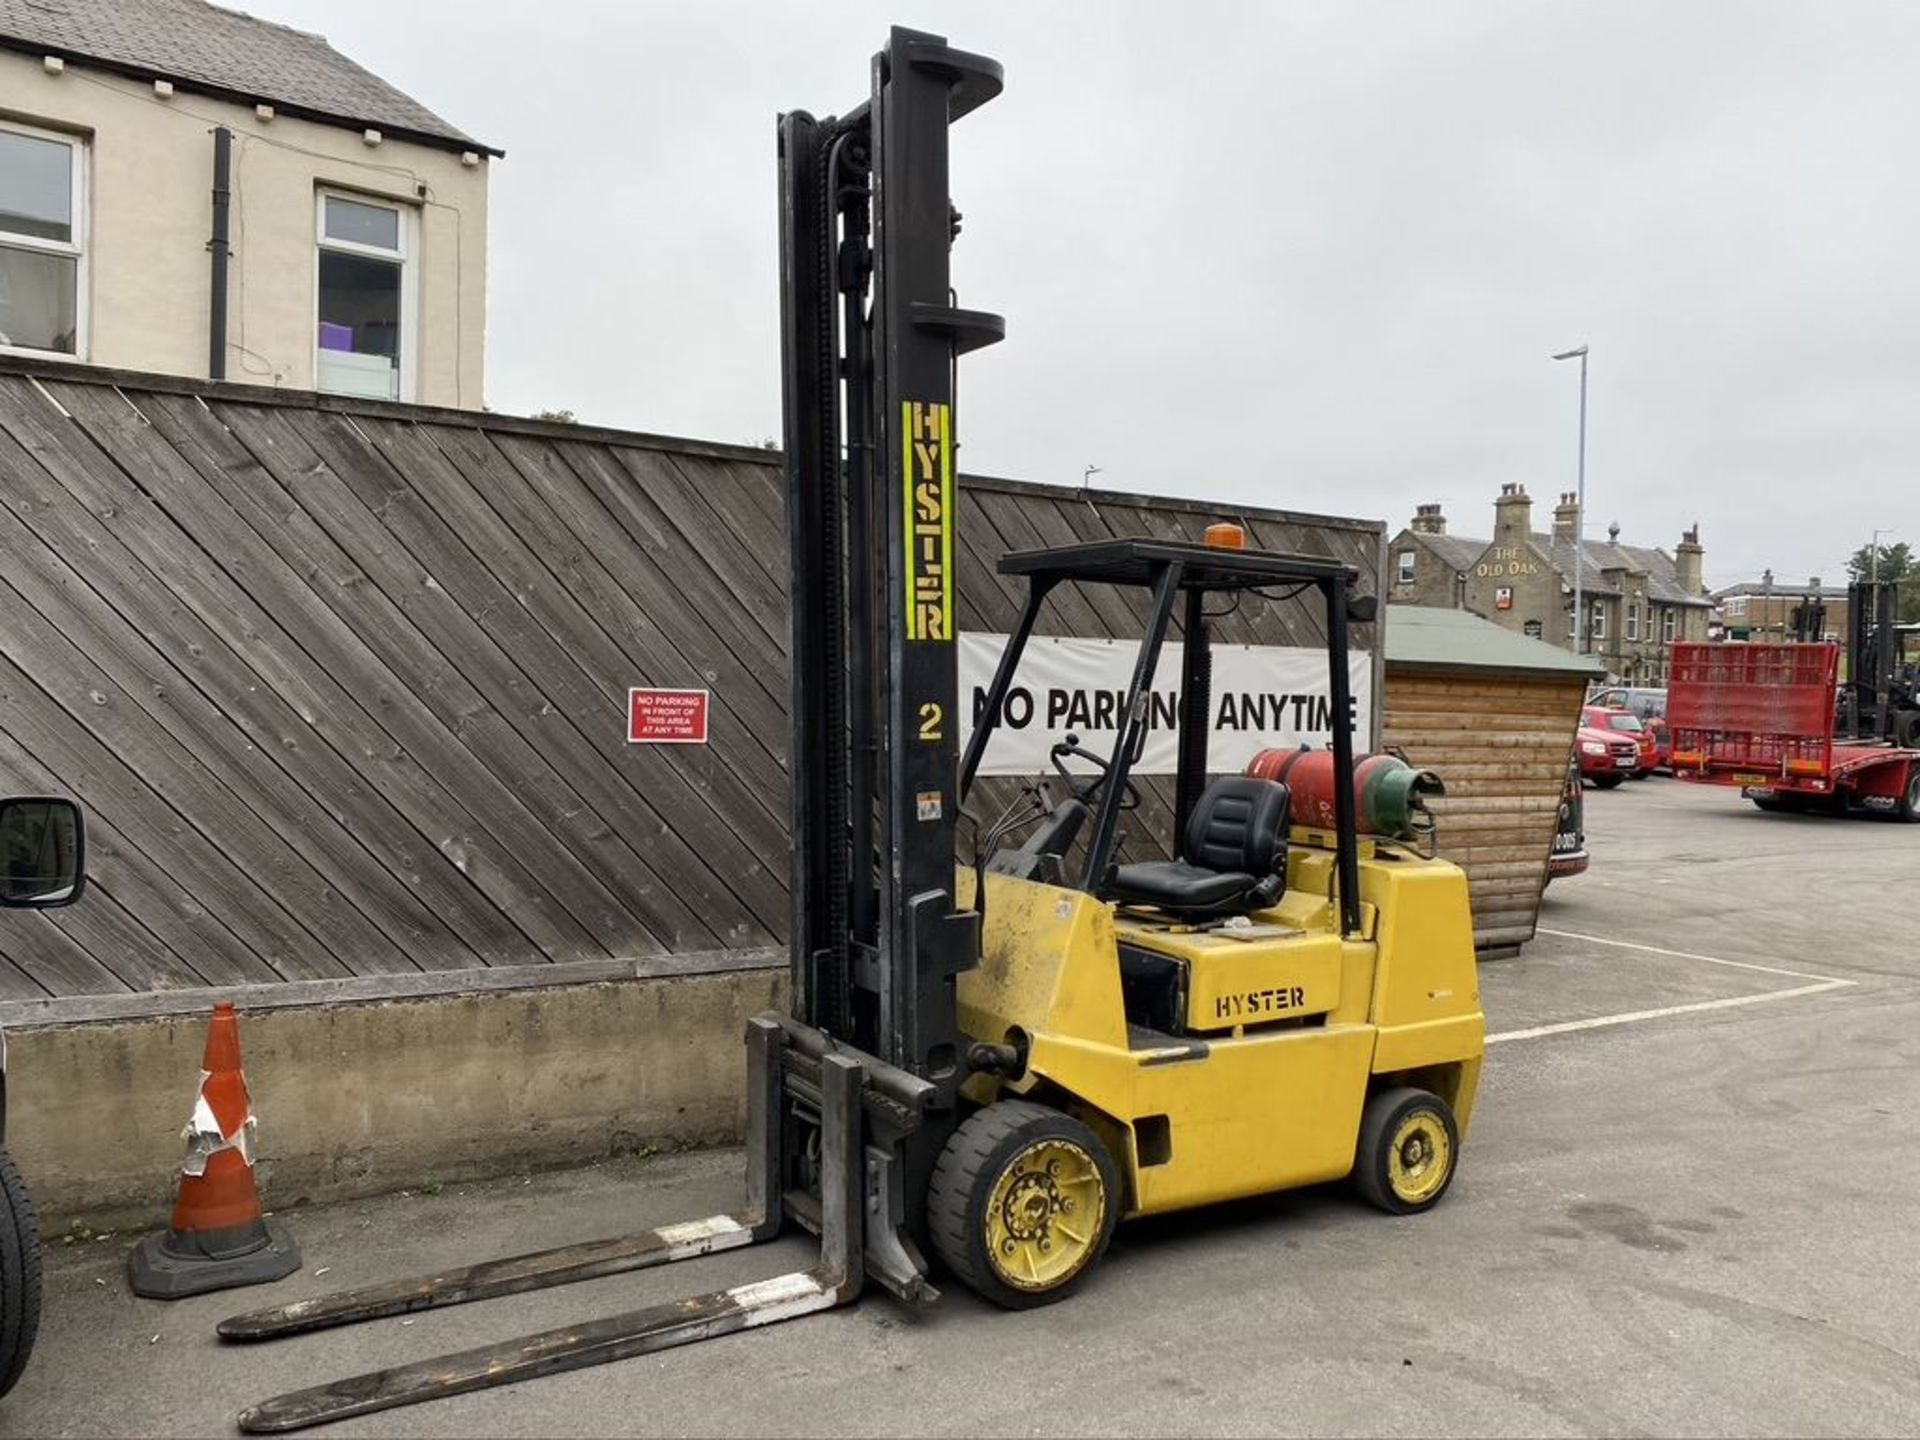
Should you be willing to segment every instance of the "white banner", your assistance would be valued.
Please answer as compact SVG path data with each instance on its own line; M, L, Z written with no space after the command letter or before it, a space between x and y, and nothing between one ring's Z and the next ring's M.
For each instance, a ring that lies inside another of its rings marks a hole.
M1085 748L1104 757L1112 752L1139 647L1139 641L1034 636L1027 645L979 774L1024 776L1050 773L1049 748L1072 731ZM1328 658L1320 649L1216 643L1212 646L1210 773L1237 773L1263 748L1327 744L1332 735ZM1176 773L1182 645L1171 635L1163 647L1149 693L1148 738L1135 773ZM958 638L962 749L970 737L1008 638L1005 634L962 632ZM1369 653L1348 654L1356 750L1365 748L1370 731L1372 665Z

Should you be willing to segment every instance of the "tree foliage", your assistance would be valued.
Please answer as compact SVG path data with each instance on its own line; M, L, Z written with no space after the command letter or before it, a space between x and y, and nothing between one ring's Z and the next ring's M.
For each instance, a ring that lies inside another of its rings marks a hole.
M1920 556L1916 556L1908 541L1891 544L1861 546L1848 560L1849 575L1856 580L1868 580L1876 577L1882 581L1892 581L1898 585L1898 616L1902 623L1920 622Z

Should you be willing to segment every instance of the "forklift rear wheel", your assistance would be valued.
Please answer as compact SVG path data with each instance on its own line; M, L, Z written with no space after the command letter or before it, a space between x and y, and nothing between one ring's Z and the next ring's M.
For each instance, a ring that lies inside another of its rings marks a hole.
M1618 787L1623 781L1623 777L1617 774L1595 776L1592 781L1596 787L1603 790L1610 790Z
M950 1137L935 1167L928 1194L928 1224L933 1247L952 1272L980 1296L1009 1309L1032 1308L1063 1299L1078 1286L1105 1250L1117 1217L1118 1175L1114 1161L1095 1132L1075 1118L1037 1103L1013 1100L992 1104L971 1115Z
M1904 791L1898 805L1897 815L1900 820L1909 823L1920 823L1920 763L1911 768Z
M1418 1088L1404 1087L1381 1091L1370 1099L1363 1114L1354 1173L1355 1186L1366 1200L1390 1214L1406 1215L1428 1210L1443 1197L1455 1173L1459 1148L1457 1128L1449 1106L1441 1097Z

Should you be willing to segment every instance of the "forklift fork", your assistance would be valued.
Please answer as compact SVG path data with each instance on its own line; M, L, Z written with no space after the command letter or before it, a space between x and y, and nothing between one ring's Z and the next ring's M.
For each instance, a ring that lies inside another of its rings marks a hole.
M349 1378L271 1398L240 1413L239 1428L248 1433L276 1433L672 1348L833 1308L857 1298L869 1273L910 1302L935 1298L909 1245L897 1234L896 1168L888 1154L917 1119L915 1097L925 1083L839 1045L818 1031L775 1016L758 1016L748 1024L749 1096L748 1204L739 1212L314 1299L233 1317L217 1327L226 1340L255 1341L607 1276L759 1243L776 1237L788 1217L820 1235L820 1262L810 1269ZM790 1144L796 1114L818 1119L817 1186L786 1187L802 1159Z

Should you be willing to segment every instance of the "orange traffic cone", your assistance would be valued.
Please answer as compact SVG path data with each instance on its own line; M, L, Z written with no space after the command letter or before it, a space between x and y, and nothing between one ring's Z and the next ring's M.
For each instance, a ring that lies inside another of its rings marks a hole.
M203 1058L198 1100L182 1135L188 1145L169 1231L147 1236L129 1256L130 1282L136 1294L156 1298L172 1298L282 1278L300 1266L299 1250L283 1228L264 1220L253 1171L256 1123L241 1065L237 1020L232 1002L216 1003Z

